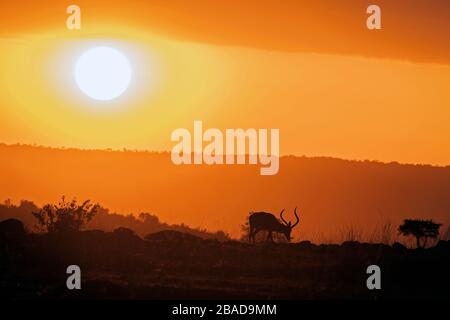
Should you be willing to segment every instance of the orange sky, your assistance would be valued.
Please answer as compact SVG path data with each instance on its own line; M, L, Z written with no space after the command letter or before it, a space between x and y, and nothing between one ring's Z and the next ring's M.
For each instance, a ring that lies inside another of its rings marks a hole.
M346 158L419 163L450 164L450 10L448 1L408 1L407 5L399 2L381 1L383 31L368 31L365 27L367 1L352 0L339 5L334 1L243 1L238 3L230 1L126 1L76 1L82 11L82 31L65 30L67 1L3 1L0 5L0 141L86 148L134 148L156 150L170 150L170 131L180 127L192 128L193 120L203 120L205 127L230 128L241 127L280 128L281 154L325 155ZM128 55L136 72L136 81L124 97L110 104L106 111L98 113L99 105L82 96L74 86L71 72L75 60L86 48L105 43L117 47Z

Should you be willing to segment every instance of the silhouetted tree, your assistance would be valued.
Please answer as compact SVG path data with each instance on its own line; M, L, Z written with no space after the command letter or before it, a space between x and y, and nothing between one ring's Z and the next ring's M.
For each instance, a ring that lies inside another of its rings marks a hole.
M417 248L421 248L425 247L427 242L428 238L436 238L439 234L439 229L442 224L435 223L431 220L421 220L405 219L403 224L399 226L399 233L405 236L413 235L416 238ZM422 244L420 243L422 239Z
M32 212L33 216L37 219L37 228L49 233L62 232L69 232L78 231L89 221L94 217L100 205L90 203L90 200L86 200L82 204L78 204L76 198L71 201L66 201L64 195L58 204L46 204L43 208L36 212Z
M205 230L207 229L192 228L186 225L172 224L168 224L160 221L158 217L149 213L140 213L137 217L131 214L126 215L124 214L110 212L109 209L98 206L94 217L83 226L83 228L90 229L99 229L107 231L111 231L119 227L125 227L131 229L139 236L143 237L147 234L169 229L189 233L200 237L204 239L216 239L220 241L230 241L229 235L222 231L212 232ZM32 202L27 200L21 200L19 206L7 201L5 205L5 203L0 202L0 221L12 218L20 219L31 231L48 231L46 227L43 227L40 223L36 224L35 216L29 213L36 212L43 210Z

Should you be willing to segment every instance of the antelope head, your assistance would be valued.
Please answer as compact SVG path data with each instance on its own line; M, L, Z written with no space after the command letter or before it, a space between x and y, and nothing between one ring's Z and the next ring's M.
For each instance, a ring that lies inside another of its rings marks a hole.
M299 223L299 219L298 215L296 211L297 207L295 207L294 211L295 219L296 217L296 221L293 225L290 220L289 222L284 219L283 217L284 209L280 212L280 217L283 224L282 223L283 229L282 227L281 233L283 233L288 241L292 240L291 239L291 232L294 227Z

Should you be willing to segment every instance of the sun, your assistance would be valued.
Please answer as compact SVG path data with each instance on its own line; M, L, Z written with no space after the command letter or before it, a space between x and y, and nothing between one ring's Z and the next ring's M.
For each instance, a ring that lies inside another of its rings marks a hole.
M75 66L75 70L74 74L76 83L80 90L89 97L95 100L102 101L108 101L116 99L124 93L130 86L132 74L132 69L129 61L123 53L113 48L104 46L92 48L84 52L78 59Z

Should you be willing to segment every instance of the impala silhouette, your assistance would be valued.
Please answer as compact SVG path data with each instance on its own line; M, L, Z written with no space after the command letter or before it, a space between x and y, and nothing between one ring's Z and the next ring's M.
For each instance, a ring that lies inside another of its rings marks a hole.
M284 234L287 240L290 241L291 239L291 232L294 227L299 223L299 218L296 211L297 208L294 209L294 214L296 218L296 222L293 224L289 221L288 223L283 217L284 208L280 213L281 221L276 218L273 214L266 212L251 212L249 218L249 242L255 242L255 237L258 232L263 230L268 231L267 240L273 241L272 233L275 232Z

